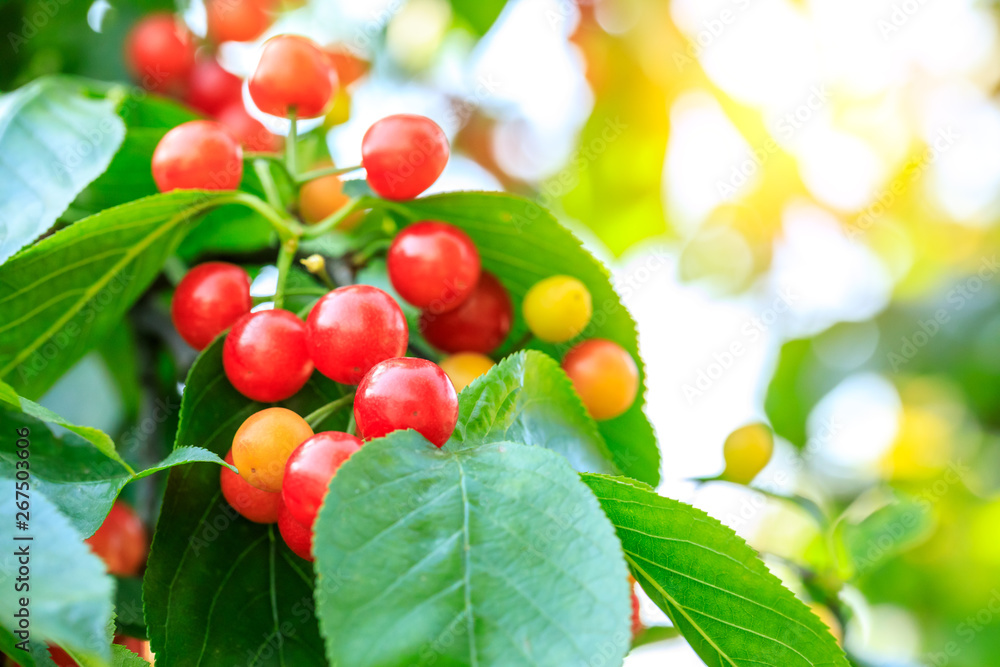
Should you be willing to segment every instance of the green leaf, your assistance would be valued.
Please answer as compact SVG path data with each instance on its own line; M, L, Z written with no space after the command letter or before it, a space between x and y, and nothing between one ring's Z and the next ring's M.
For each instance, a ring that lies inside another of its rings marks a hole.
M112 646L113 659L112 663L113 667L149 667L148 662L125 647L117 644Z
M38 488L31 478L30 487L29 530L15 530L15 482L4 469L0 474L0 503L4 520L0 522L0 540L5 546L4 567L0 567L0 587L5 593L0 596L0 624L5 630L3 644L7 644L16 628L13 624L22 594L29 599L31 645L45 642L58 644L87 665L107 665L111 659L110 641L106 625L113 611L114 580L106 574L104 565L83 542L83 536L74 526ZM30 590L18 595L15 588L19 574L14 554L22 546L28 548ZM12 650L10 656L25 666L37 662L20 651ZM19 536L33 539L15 541ZM32 478L34 474L34 463L32 459Z
M808 666L849 667L845 656L823 623L770 573L754 551L730 529L703 512L677 501L659 496L650 488L628 479L583 474L583 481L591 488L615 526L632 573L648 595L663 609L708 667L803 667Z
M261 665L325 665L322 643L313 613L313 575L311 565L293 554L284 544L275 526L264 526L244 520L222 499L218 467L195 464L174 470L170 474L144 580L147 628L158 666L189 665L229 667L235 662ZM187 375L175 447L200 446L223 457L229 449L236 431L248 416L268 406L250 401L238 393L226 379L222 365L223 336L218 338L200 355ZM303 415L345 394L346 390L317 374L298 395L284 404ZM343 410L324 421L316 430L344 430L351 410Z
M88 537L94 533L103 521L122 488L132 481L171 467L192 462L210 462L220 466L226 464L213 453L199 447L188 447L177 449L161 463L135 474L116 455L111 456L88 441L71 432L61 438L57 437L39 421L28 414L0 409L0 432L12 434L21 429L29 429L32 489L45 495L82 535ZM0 439L0 477L14 477L20 459L15 437Z
M530 345L560 360L571 345L579 340L599 337L615 341L631 353L639 368L643 388L645 373L639 353L635 323L612 286L608 270L583 248L578 240L546 211L533 202L505 193L446 193L390 206L392 210L405 212L410 221L434 219L448 222L464 230L476 243L485 269L497 275L509 291L515 306L515 326L505 345L499 352L505 354L513 351L513 342L521 339L527 331L520 313L522 300L528 289L541 279L557 274L572 275L582 281L591 293L594 306L594 318L580 337L561 346L535 342ZM652 484L658 483L660 476L659 452L651 424L643 412L644 391L629 410L617 418L600 422L599 427L619 469L627 475Z
M0 98L0 155L4 156L0 166L0 263L46 231L86 185L106 169L125 134L124 125L116 114L113 102L84 96L81 85L66 77L40 79Z
M496 21L506 4L506 0L480 0L476 2L468 2L457 0L452 0L451 5L454 16L463 23L478 37L485 35Z
M117 584L116 589L115 612L116 634L120 633L130 637L144 639L148 638L143 612L142 595L142 579L137 577L116 577Z
M454 451L437 449L414 431L403 431L369 442L337 471L317 521L314 548L318 576L317 607L331 664L350 666L436 664L445 665L584 664L599 653L611 664L619 664L631 641L628 578L614 534L596 502L562 457L542 448L507 442Z
M510 441L540 446L562 454L578 472L617 474L612 455L592 418L587 413L567 376L552 358L539 351L521 351L505 359L461 392L459 399L459 425L447 446L453 448L502 441Z
M681 637L680 633L676 628L669 626L651 626L644 629L635 639L632 644L632 649L642 646L672 640Z
M120 323L126 312L156 277L164 263L202 212L227 200L233 194L222 192L177 191L149 197L107 210L77 222L25 250L0 267L0 310L6 315L0 326L0 378L6 379L23 397L37 398L58 378Z

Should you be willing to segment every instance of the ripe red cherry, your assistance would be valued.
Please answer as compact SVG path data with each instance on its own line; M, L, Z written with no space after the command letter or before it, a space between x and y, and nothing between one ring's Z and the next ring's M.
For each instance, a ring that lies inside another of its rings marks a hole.
M261 112L285 118L293 111L299 119L322 116L337 89L336 73L327 55L310 39L293 35L280 35L269 40L264 44L259 63L249 82L249 94Z
M395 300L383 290L368 285L352 285L334 290L320 299L312 309L307 319L308 351L319 372L337 382L345 384L357 384L376 363L405 354L408 342L408 328L405 317Z
M442 313L456 308L471 294L479 279L481 265L479 254L472 240L461 230L445 223L433 221L423 221L409 226L397 235L387 254L387 264L388 274L394 288L407 302L419 308L427 309L433 313Z
M263 152L276 152L281 149L282 142L281 138L271 132L247 111L242 100L229 105L219 112L217 119L247 150Z
M268 524L276 522L278 518L278 507L281 501L281 492L268 492L257 488L251 485L240 475L225 467L221 467L220 480L222 493L227 502L242 516L255 523ZM231 450L224 459L227 463L234 464Z
M199 120L185 123L174 128L165 134L155 149L152 159L152 173L159 190L164 193L176 189L230 190L237 188L242 178L243 166L242 148L232 135L220 124L213 121Z
M232 264L221 262L208 262L199 265L188 271L177 286L171 305L171 316L176 329L188 344L198 350L203 350L218 335L230 327L241 317L252 309L249 277L243 269Z
M277 521L280 534L288 547L298 556L309 561L313 561L312 551L313 533L312 529L297 521L288 510L284 503L280 501Z
M250 399L263 402L275 402L289 398L300 390L308 380L314 368L307 349L305 324L293 314L285 310L274 309L249 313L235 323L226 338L223 349L223 364L226 375L237 390Z
M142 18L130 31L125 42L125 61L133 77L146 89L161 92L178 88L191 71L195 63L195 45L190 31L170 12L157 12Z
M420 331L428 341L437 348L449 353L466 352L490 353L504 341L511 328L513 317L513 309L508 293L501 283L490 273L483 271L475 290L456 308L445 313L422 312L420 319Z
M384 361L372 368L359 385L355 399L354 412L359 434L366 440L381 437L399 429L414 429L439 448L449 439L456 425L458 413L457 395L451 381L443 370L432 362L423 359L398 357Z
M367 171L367 181L374 191L384 198L394 200L406 200L415 198L435 182L444 169L449 157L449 145L443 130L430 119L419 115L399 114L386 117L374 123L365 134L362 141L362 165Z
M87 541L92 551L104 561L109 573L119 576L134 576L138 574L145 563L148 550L148 540L146 531L141 520L127 504L119 500L115 502L101 526Z
M325 431L316 434L304 442L292 453L287 462L281 491L282 501L294 519L305 526L312 529L321 504L326 494L331 480L341 465L353 454L360 449L362 441L353 435L341 432Z
M242 104L242 79L223 68L214 58L208 57L199 60L191 73L185 98L188 105L207 115L215 116L230 104L237 103Z
M207 36L216 44L228 41L245 42L255 40L273 23L276 2L272 0L208 0L205 5L207 17Z

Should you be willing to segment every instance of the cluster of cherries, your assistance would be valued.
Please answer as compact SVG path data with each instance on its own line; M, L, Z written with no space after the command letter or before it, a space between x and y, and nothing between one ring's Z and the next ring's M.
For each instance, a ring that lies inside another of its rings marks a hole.
M215 47L224 42L245 42L255 40L272 24L277 15L279 0L206 0L207 34L203 45L180 18L168 12L151 13L136 23L125 41L125 62L131 74L143 87L160 94L172 96L216 121L248 150L270 152L281 148L281 140L248 112L243 102L243 79L221 66L215 55ZM334 74L329 84L333 104L326 114L325 124L330 126L346 121L350 98L346 88L367 73L368 63L348 48L334 44L323 48L324 58L332 65ZM315 91L317 97L324 92L322 88Z

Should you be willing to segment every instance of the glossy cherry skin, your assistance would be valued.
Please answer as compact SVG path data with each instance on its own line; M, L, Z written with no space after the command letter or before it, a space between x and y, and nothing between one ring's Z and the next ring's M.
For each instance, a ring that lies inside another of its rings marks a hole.
M472 240L461 230L451 225L434 221L422 221L405 228L395 238L387 253L387 270L392 285L402 298L414 306L436 313L442 313L456 308L471 294L478 282L481 268L479 254Z
M430 119L423 116L408 114L399 114L386 117L374 123L367 131L362 140L362 164L367 172L367 180L372 189L383 198L397 201L413 199L430 187L438 178L447 164L450 151L447 138L442 129Z
M230 327L241 317L250 312L252 305L249 275L239 266L222 262L207 262L194 267L182 278L175 291L171 305L171 316L176 329L185 341L197 350L203 350L218 335Z
M237 390L250 399L263 402L277 402L291 397L303 387L311 375L314 367L307 348L305 324L289 311L274 309L249 313L235 323L226 338L223 349L223 364L226 375Z
M313 533L312 529L297 521L282 502L279 506L278 523L279 532L287 546L298 556L309 561L314 561L312 553Z
M242 104L242 79L223 68L214 57L199 59L190 75L185 96L186 103L193 108L209 116L215 116L230 104L238 103Z
M513 322L513 310L510 298L505 288L492 274L483 271L475 289L457 308L443 313L423 312L419 320L421 333L435 347L448 353L473 352L488 354L498 347L507 337Z
M220 473L220 481L222 493L227 502L243 517L255 523L268 524L277 522L278 508L280 502L280 492L267 492L250 485L242 476L223 466ZM225 457L226 463L233 464L232 450Z
M229 190L237 188L242 178L243 166L242 148L232 135L220 124L213 121L199 120L185 123L172 129L164 135L154 151L152 159L152 174L160 192L184 189Z
M399 306L389 294L373 286L354 285L335 289L323 297L314 305L307 319L308 352L320 373L339 383L356 385L376 363L405 354L408 342L408 328L406 320Z
M354 412L359 435L366 440L381 437L397 430L412 429L422 434L427 440L440 447L449 439L456 425L458 413L457 395L451 381L443 370L432 362L422 359L400 357L384 361L372 368L359 385L355 399Z
M246 42L257 39L273 22L277 2L273 0L207 0L205 6L207 17L207 37L217 44L228 41Z
M233 462L239 471L240 477L253 487L269 493L279 493L281 489L287 460L295 449L313 435L313 430L301 416L286 408L272 407L257 412L246 419L241 425L234 437L232 447Z
M286 118L293 110L298 118L311 118L323 115L337 88L337 78L333 66L325 52L309 39L293 35L280 35L269 40L264 44L259 63L249 82L250 97L262 112Z
M145 563L148 551L148 536L142 521L128 505L117 499L99 529L86 541L93 552L103 560L110 574L121 576L135 576L140 572Z
M195 66L195 46L193 37L181 21L169 12L155 12L139 20L131 30L125 41L125 61L133 77L146 89L161 92L178 89Z
M301 444L288 459L281 491L282 501L295 520L311 530L330 483L339 467L352 455L360 449L362 441L353 435L341 432L325 431L316 434Z
M278 152L282 146L282 139L268 130L262 123L248 113L241 99L227 106L218 113L217 119L246 150L261 152Z
M638 393L639 375L636 363L628 352L618 344L604 339L591 339L580 343L569 350L563 359L562 366L592 417L597 420L609 419L622 415L633 403Z

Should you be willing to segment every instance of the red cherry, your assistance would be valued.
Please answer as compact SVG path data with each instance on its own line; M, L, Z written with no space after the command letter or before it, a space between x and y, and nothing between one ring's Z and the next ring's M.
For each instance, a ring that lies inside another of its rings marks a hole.
M118 500L113 505L109 513L100 527L91 537L86 540L92 551L104 561L109 573L119 576L134 576L138 574L145 563L148 550L148 541L147 534L142 522L132 509L122 501Z
M443 130L430 119L419 115L399 114L386 117L374 123L365 134L362 141L362 165L367 171L367 181L374 191L384 198L394 200L406 200L415 198L435 182L444 169L449 157L449 145Z
M327 492L331 480L341 465L353 454L360 449L363 441L352 435L341 432L326 431L315 434L293 451L286 464L281 494L284 505L295 520L312 530L319 509Z
M184 340L197 350L203 350L219 334L231 327L233 323L252 309L249 277L243 269L235 265L222 262L207 262L194 267L185 275L176 288L171 305L171 315L175 326Z
M637 596L633 589L631 593L631 603L632 607L631 622L631 636L633 641L640 635L644 628L640 614L640 604Z
M449 439L456 425L458 413L457 395L451 381L443 370L432 362L423 359L398 357L381 362L372 368L359 385L355 401L354 412L359 434L366 440L381 437L399 429L414 429L440 448Z
M237 103L242 104L242 80L237 76L226 70L212 57L198 60L189 78L185 100L188 105L207 115L214 116L230 104Z
M314 305L307 319L308 351L319 372L337 382L345 384L357 384L376 363L405 354L408 342L408 328L406 320L399 306L389 294L375 287L364 285L352 285L334 290L323 297Z
M261 111L275 116L287 117L293 109L298 118L310 118L322 115L336 91L337 83L336 73L327 55L312 40L294 35L282 35L269 39L264 45L259 62L249 82L250 96Z
M49 654L53 662L59 667L77 667L78 663L65 651L61 647L49 645L48 650Z
M133 77L146 89L161 92L176 88L185 80L195 64L195 44L191 34L182 22L178 21L172 13L157 12L140 19L129 32L125 42L125 61Z
M256 39L273 23L276 3L274 0L208 0L205 4L207 19L207 36L216 44L228 41L246 42Z
M237 390L250 399L263 402L275 402L289 398L300 390L308 380L314 368L307 349L305 324L293 314L286 310L274 309L249 313L235 323L226 338L223 349L223 364L226 375Z
M221 125L213 121L199 120L185 123L174 128L165 134L155 149L152 159L152 173L159 190L164 193L176 189L230 190L237 188L242 178L243 164L241 147L229 132Z
M433 221L423 221L409 226L397 235L387 254L387 264L388 274L394 288L402 298L414 306L427 309L434 313L441 313L456 308L471 294L479 279L481 265L479 254L472 240L461 230L445 223Z
M280 534L288 547L298 556L309 561L313 561L312 551L313 533L312 529L299 522L291 515L284 503L279 503L277 522Z
M280 150L282 143L281 138L271 132L259 121L248 113L241 99L224 108L217 116L217 120L249 151L276 152Z
M347 47L340 45L331 45L325 49L337 74L340 85L346 87L359 79L367 73L370 66L369 62L360 57Z
M475 290L456 308L445 313L422 312L419 323L420 331L428 341L437 348L449 353L466 352L490 353L504 341L512 326L513 310L510 298L505 288L492 274L483 270Z
M227 502L242 516L255 523L268 524L276 522L278 518L278 508L281 501L281 492L267 492L252 486L240 475L225 467L221 467L220 480L222 493ZM231 450L224 459L227 463L234 464Z

